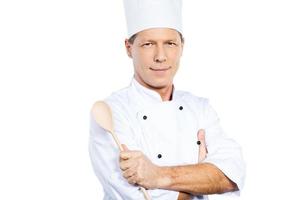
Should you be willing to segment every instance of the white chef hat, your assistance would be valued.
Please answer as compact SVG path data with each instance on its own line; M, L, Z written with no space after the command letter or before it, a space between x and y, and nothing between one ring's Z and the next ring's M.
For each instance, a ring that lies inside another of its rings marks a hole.
M128 37L129 38L133 35L143 30L151 28L171 28L176 30L182 33L182 15L181 17L182 9L182 0L123 0L124 4L126 19L127 23Z

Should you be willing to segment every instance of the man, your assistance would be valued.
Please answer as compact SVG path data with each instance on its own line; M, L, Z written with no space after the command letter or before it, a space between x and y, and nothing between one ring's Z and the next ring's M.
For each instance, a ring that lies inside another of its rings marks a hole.
M105 194L104 199L145 199L138 187L145 187L152 199L164 200L179 199L208 199L207 195L231 192L237 194L244 184L245 168L239 145L226 137L221 128L216 114L209 104L207 99L197 97L187 92L175 90L173 80L179 66L184 44L181 26L181 0L124 0L127 22L129 39L124 40L128 56L133 59L134 77L130 86L112 94L105 102L111 107L115 131L126 150L120 154L110 134L106 133L97 123L99 116L99 106L97 102L93 106L91 113L90 155L95 172L103 186Z

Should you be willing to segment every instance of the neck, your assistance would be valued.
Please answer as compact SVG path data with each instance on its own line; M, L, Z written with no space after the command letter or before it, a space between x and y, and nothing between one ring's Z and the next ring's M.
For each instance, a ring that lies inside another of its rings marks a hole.
M169 85L161 87L155 87L148 84L138 78L135 79L139 82L139 83L145 87L154 91L158 93L161 97L162 101L168 101L172 100L173 86L173 85L171 82Z
M162 101L168 101L172 100L173 85L169 85L169 86L159 89L159 88L157 89L155 89L151 88L155 91L160 94Z

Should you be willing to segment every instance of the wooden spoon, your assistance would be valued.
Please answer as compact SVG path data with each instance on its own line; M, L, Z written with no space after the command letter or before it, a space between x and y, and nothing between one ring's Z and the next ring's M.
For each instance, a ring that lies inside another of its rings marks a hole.
M117 145L120 151L124 151L124 150L118 138L114 132L114 127L112 117L112 113L110 107L103 101L98 101L96 106L97 106L96 112L94 114L93 112L96 121L99 125L113 136L113 138ZM143 193L145 199L147 200L151 200L151 199L145 188L141 187L140 188L140 189Z

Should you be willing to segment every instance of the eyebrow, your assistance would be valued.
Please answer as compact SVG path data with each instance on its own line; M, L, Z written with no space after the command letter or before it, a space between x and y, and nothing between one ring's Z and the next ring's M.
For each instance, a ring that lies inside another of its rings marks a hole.
M142 42L140 43L149 42L156 43L157 41L150 39L145 39L140 41ZM162 41L164 42L178 42L178 40L176 39L169 39L167 40Z

